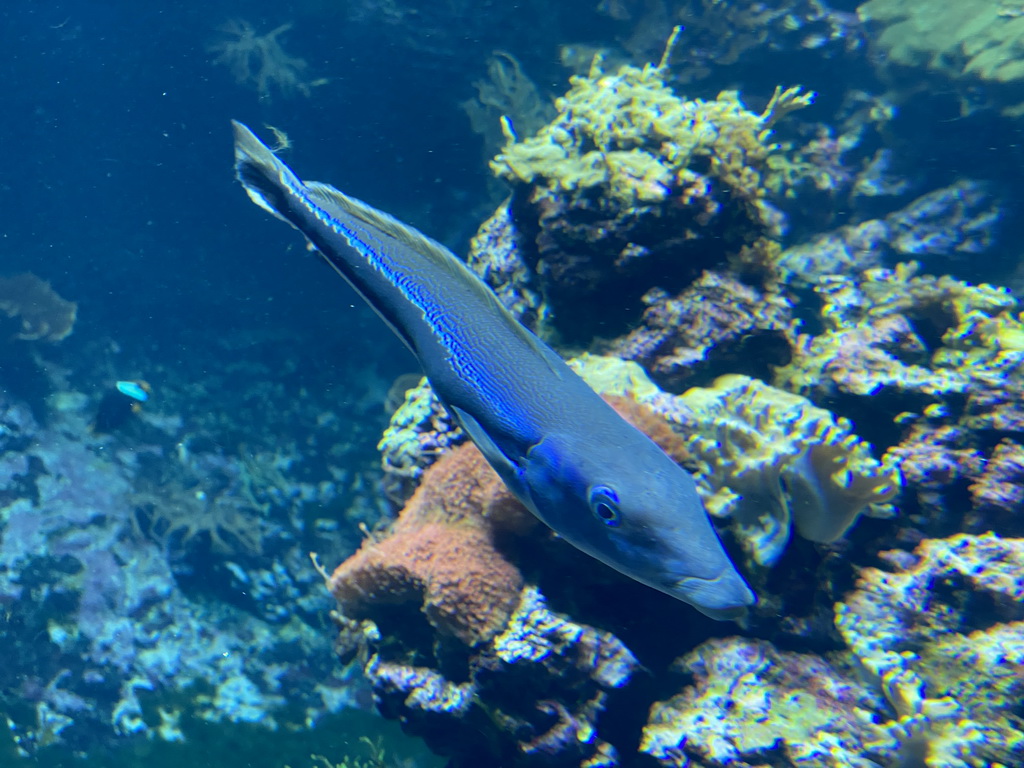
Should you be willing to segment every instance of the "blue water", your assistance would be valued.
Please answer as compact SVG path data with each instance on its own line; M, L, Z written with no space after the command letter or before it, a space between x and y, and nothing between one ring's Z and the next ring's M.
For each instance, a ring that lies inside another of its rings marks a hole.
M513 55L546 104L567 91L570 72L559 60L561 45L606 47L611 62L655 62L674 23L684 24L675 52L679 94L706 99L736 88L757 113L780 82L819 93L804 122L779 132L782 141L807 141L819 122L841 130L860 91L896 107L891 119L864 134L855 163L886 150L892 194L806 196L789 208L785 247L902 209L925 194L965 180L979 183L994 212L979 236L924 226L897 261L921 257L929 272L1020 289L1021 118L1004 113L1015 90L936 76L886 69L879 28L856 23L856 0L835 0L830 8L851 30L828 43L794 41L770 24L755 43L748 29L736 60L719 60L737 26L707 21L724 8L742 17L756 4L734 0L447 2L344 0L166 2L7 0L0 9L0 279L31 272L78 307L73 333L59 341L17 339L20 318L6 319L0 344L0 659L1 766L197 766L295 768L360 759L358 767L444 765L421 741L433 725L418 723L409 734L375 712L373 689L350 659L336 658L330 599L306 554L316 552L329 571L357 549L368 530L397 513L381 471L377 442L388 423L392 382L418 370L414 358L360 297L305 249L300 236L253 206L233 177L230 119L248 124L270 143L282 131L290 145L279 153L302 177L329 182L428 233L460 255L507 192L486 165L499 146L472 127L464 109L495 50ZM679 691L661 679L671 659L737 629L694 619L687 608L614 580L576 588L554 583L579 566L572 553L566 567L536 561L523 568L564 611L621 636L657 676L630 689L643 708L617 701L602 723L617 746L636 749L648 705ZM988 529L965 512L970 479L949 492L954 514L911 535L873 520L850 547L792 549L767 590L810 605L818 565L844 559L829 596L852 590L856 565L878 565L877 552L890 546L910 551L920 538ZM567 300L558 332L571 355L638 322L644 285L619 307ZM218 55L245 26L259 36L290 23L275 39L291 60L295 84L240 78ZM812 632L766 618L746 635L821 656L844 650L832 628ZM118 381L146 381L152 397L104 436L91 429ZM889 448L894 414L839 396L816 404L857 420L858 433ZM465 731L439 732L433 746L513 731L490 699ZM999 440L1019 443L1019 428L981 429L957 444L988 461ZM733 361L664 385L678 393L725 373L749 373L746 361ZM795 315L812 334L821 328L812 289L799 287ZM390 649L413 665L430 656L429 643L395 640ZM579 765L582 758L561 753L507 765ZM621 766L655 766L655 758L620 753ZM819 5L791 0L795 18ZM898 755L908 768L920 765L909 747ZM1011 498L1024 484L1021 475L1006 480ZM1020 744L1004 758L1024 766ZM996 1L966 0L989 14ZM558 698L538 683L537 702ZM1020 594L1001 620L1019 614ZM1021 536L1019 522L999 531ZM946 402L955 412L967 395Z

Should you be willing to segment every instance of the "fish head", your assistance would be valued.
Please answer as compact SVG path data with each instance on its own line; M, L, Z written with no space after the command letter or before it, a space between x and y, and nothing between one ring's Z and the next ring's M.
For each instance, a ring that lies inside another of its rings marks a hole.
M582 445L558 435L547 435L527 453L523 475L536 514L567 541L629 577L686 602L714 619L733 619L742 616L756 598L727 555L705 511L692 476L639 432L625 440Z

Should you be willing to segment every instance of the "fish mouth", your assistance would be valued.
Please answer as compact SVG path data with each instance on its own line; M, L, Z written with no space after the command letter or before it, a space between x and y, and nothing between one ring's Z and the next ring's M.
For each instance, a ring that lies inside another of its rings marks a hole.
M695 576L686 576L676 580L671 591L676 596L693 606L706 615L717 620L732 620L740 618L746 614L748 607L756 603L756 596L738 573L732 570L728 570L712 578L703 578Z

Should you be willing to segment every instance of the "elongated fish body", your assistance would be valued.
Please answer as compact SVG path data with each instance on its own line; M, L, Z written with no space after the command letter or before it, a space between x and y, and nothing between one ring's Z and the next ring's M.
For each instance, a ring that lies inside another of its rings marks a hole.
M353 286L415 354L435 392L512 491L541 520L571 544L634 579L683 600L714 618L735 618L755 597L731 563L703 509L692 478L648 438L625 421L548 347L509 314L486 285L446 248L393 218L324 184L300 181L248 128L235 122L236 176L255 203L300 231L330 265Z

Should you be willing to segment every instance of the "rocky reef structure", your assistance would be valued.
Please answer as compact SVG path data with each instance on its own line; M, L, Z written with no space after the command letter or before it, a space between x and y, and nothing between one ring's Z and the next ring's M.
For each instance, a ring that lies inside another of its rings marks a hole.
M880 219L871 219L820 235L808 242L785 249L780 258L780 266L789 284L812 284L822 277L857 274L871 268L893 265L898 262L931 257L946 257L952 260L964 260L991 250L1002 210L982 184L967 179L924 195L907 206Z
M451 418L434 394L425 378L406 392L402 402L392 415L389 424L377 446L382 455L382 464L386 479L388 497L399 504L404 504L412 494L425 469L449 449L467 440L461 428Z
M726 4L709 0L686 0L677 4L661 0L611 0L600 4L599 11L620 22L632 22L624 26L630 31L618 42L634 60L646 60L656 55L673 24L682 23L686 26L686 44L675 53L672 60L678 78L685 83L700 81L725 68L761 66L774 54L813 53L816 60L845 57L861 51L865 42L857 19L850 14L835 11L820 0L749 2L743 0Z
M6 609L0 651L13 662L4 670L0 699L9 720L3 760L47 761L46 747L83 753L189 739L203 729L253 728L249 736L269 738L274 729L310 728L335 713L360 705L367 689L350 671L339 667L321 623L333 601L307 558L311 546L332 559L355 548L355 523L382 515L375 462L369 457L362 466L351 459L352 446L365 433L363 454L371 452L378 433L381 392L370 417L360 422L356 403L338 405L290 395L277 375L288 366L269 366L270 345L261 346L262 357L219 346L215 374L202 353L186 360L128 356L113 342L77 333L51 348L44 333L28 345L16 339L6 346L37 351L32 382L43 381L38 413L18 394L27 372L4 364L0 384L0 597ZM119 374L159 381L140 415L115 434L97 434L90 429L98 398ZM75 305L56 302L65 318Z
M892 727L905 740L917 736L927 744L928 765L946 766L1016 764L1024 760L1024 716L1020 709L1024 688L1024 540L962 535L942 540L925 540L912 555L899 550L885 554L893 572L872 568L862 570L856 591L836 607L836 624L860 664L879 682L898 717Z
M778 370L775 383L787 389L812 393L814 399L836 393L865 396L883 395L889 391L929 398L972 390L980 392L1003 383L1008 373L1021 364L1017 301L1007 289L986 285L973 285L945 276L919 275L919 265L911 261L892 268L867 270L858 282L840 278L819 281L815 290L822 302L820 317L826 331L814 336L800 335L792 363Z
M616 752L598 727L598 717L639 666L631 651L613 634L577 623L551 610L536 586L525 586L519 568L513 563L514 541L537 528L536 519L515 500L472 443L451 449L423 474L421 485L390 529L375 535L329 576L328 584L338 603L342 647L358 654L381 713L401 719L408 731L425 739L435 751L452 757L454 765L469 766L497 760L509 766L612 760Z
M770 754L775 765L836 766L878 765L894 759L898 742L887 737L883 727L874 723L884 719L889 708L883 697L847 664L833 664L817 655L782 652L768 642L735 637L705 643L676 662L674 671L692 680L675 697L653 704L639 750L667 768L710 768L719 766L763 764L764 756Z
M671 391L678 391L689 385L709 380L726 371L768 377L773 367L790 362L792 340L796 334L790 299L775 287L757 288L723 272L705 271L678 295L672 296L660 287L652 288L640 298L645 308L638 327L611 343L609 351L624 359L637 362L662 386Z
M507 292L501 281L510 277L528 285L544 305L528 305L520 311L525 318L548 319L552 329L571 341L619 333L629 318L612 307L633 309L654 284L675 295L707 269L732 269L747 282L762 289L772 283L772 262L782 218L765 194L778 163L769 162L781 149L770 140L771 129L785 114L810 103L811 96L796 89L777 90L760 115L745 108L736 92L723 92L716 100L683 100L665 83L672 39L659 65L623 66L614 74L603 72L598 58L587 75L571 77L571 90L556 101L557 117L534 136L520 139L506 123L507 145L490 165L496 174L514 186L509 212L523 269L509 269L507 255L496 269L488 268L486 255L476 252L470 261L499 293Z
M709 641L679 659L673 667L686 681L679 694L652 706L640 749L662 765L674 768L761 764L768 753L776 766L883 766L913 763L943 768L1018 764L1024 757L1024 720L1019 705L1024 687L1024 567L1020 539L1002 539L990 534L924 541L913 554L901 550L882 554L889 570L863 568L855 591L836 606L836 624L850 650L824 655L783 651L765 641L737 637Z

